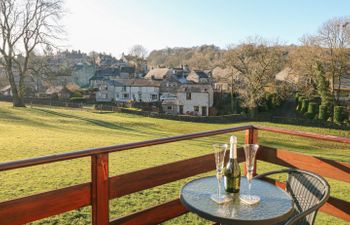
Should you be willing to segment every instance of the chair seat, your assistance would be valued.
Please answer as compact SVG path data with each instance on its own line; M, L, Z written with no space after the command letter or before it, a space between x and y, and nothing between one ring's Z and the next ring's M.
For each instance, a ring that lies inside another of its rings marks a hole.
M320 207L325 204L329 197L330 192L330 188L328 182L322 177L318 175L308 171L299 170L295 169L284 169L286 170L273 171L262 174L256 176L255 179L263 178L267 176L276 174L285 173L288 175L286 182L286 191L290 194L293 199L295 212L289 219L275 225L313 225L314 223L317 212Z

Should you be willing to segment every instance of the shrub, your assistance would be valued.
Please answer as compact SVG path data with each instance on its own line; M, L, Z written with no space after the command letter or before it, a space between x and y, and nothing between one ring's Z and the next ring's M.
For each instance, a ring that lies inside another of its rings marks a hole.
M318 119L323 120L321 121L325 121L327 120L329 116L328 109L327 105L320 105L319 108Z
M345 119L345 108L342 106L335 106L334 109L334 122L339 124L343 122Z
M72 97L71 96L70 101L75 102L84 102L87 100L83 97Z
M318 104L314 102L311 102L308 104L308 108L307 113L309 114L308 118L313 119L317 113L318 109Z
M303 96L299 96L298 99L297 111L301 111L302 106L302 102L304 98Z
M349 119L349 111L346 110L344 106L344 112L343 110L344 118L344 122L348 123L349 121L348 117Z
M280 106L282 102L282 100L279 95L278 95L275 93L271 95L271 106L272 108L276 108Z
M300 109L301 113L305 113L308 109L309 100L305 98L302 100L301 111Z
M266 107L265 105L265 107L269 110L273 108L272 101L272 94L271 93L267 93L265 96Z
M295 101L298 105L300 95L301 94L297 93L295 95Z
M78 91L76 91L71 94L71 98L83 97L82 93Z
M314 117L314 115L312 113L308 112L307 111L304 115L305 117L309 119L313 119Z

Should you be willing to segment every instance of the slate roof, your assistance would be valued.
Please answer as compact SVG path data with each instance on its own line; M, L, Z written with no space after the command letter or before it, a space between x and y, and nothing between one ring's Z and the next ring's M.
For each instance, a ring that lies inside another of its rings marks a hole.
M160 81L155 80L139 79L134 79L134 81L133 86L144 87L159 87L160 85Z
M144 79L140 78L141 79L118 79L110 80L107 82L111 85L116 86L124 86L141 87L159 87L160 85L160 81Z
M93 76L88 80L103 80L107 78L109 76L119 76L120 74L119 68L113 67L106 67L104 68L98 68L95 72L94 76Z
M95 73L96 75L101 77L106 76L118 76L120 74L119 69L120 68L108 67L107 68L103 68L97 69Z
M205 72L201 70L193 70L194 73L200 78L209 78L208 74Z
M129 73L135 73L135 68L133 67L120 67L120 72Z

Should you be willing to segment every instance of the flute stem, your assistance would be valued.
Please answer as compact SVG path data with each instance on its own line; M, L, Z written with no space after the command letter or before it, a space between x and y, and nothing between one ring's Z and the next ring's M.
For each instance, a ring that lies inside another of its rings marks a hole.
M220 178L217 179L218 184L218 188L217 195L219 196L217 196L219 199L221 192L221 187L220 183L221 185Z

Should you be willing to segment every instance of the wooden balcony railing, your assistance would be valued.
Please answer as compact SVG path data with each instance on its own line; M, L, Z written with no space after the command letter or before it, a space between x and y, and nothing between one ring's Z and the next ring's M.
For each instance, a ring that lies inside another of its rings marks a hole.
M185 140L246 130L245 143L256 143L259 130L292 135L309 138L350 144L350 138L337 137L282 129L250 125L212 131L197 133L113 146L66 153L48 156L3 163L0 164L0 172L3 171L73 159L85 157L91 157L91 182L81 184L0 203L0 224L23 224L90 205L92 206L92 225L121 224L157 224L179 216L187 212L178 199L173 200L126 216L110 220L109 215L109 200L171 182L213 170L215 166L212 154L171 163L121 175L109 177L108 172L108 159L109 153ZM262 145L256 159L280 165L308 170L329 178L350 183L350 163L340 162L269 147ZM333 197L330 197L327 203L320 210L350 222L350 202ZM243 151L239 151L238 160L243 163L244 159ZM281 187L285 184L269 179ZM185 170L182 168L189 168L190 165L191 170Z

